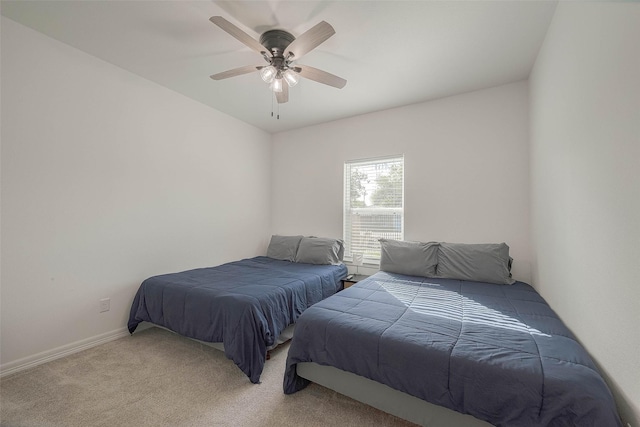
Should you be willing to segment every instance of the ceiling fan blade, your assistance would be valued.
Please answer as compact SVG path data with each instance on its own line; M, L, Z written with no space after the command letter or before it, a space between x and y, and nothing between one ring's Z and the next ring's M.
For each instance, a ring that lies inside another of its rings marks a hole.
M259 70L264 67L260 66L248 65L250 66L245 66L229 70L219 73L210 76L211 79L216 80L220 80L245 74L253 72Z
M313 67L302 65L298 65L293 69L296 71L303 77L317 82L341 89L346 85L347 81L344 79L332 74L322 70Z
M224 18L220 16L211 16L210 21L244 44L258 53L267 52L267 49L256 40L245 32Z
M289 98L289 87L287 83L283 81L282 87L282 91L280 92L275 92L276 98L278 103L280 104L288 102Z
M298 59L318 46L333 35L335 31L331 25L324 21L322 21L295 39L287 48L284 56L287 57L289 53L293 54L294 59Z

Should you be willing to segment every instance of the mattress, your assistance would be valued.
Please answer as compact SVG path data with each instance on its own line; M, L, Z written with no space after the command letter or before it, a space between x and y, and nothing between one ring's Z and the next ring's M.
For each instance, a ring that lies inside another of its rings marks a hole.
M372 276L310 308L300 317L289 351L284 381L284 393L293 393L305 387L309 381L297 374L296 365L305 361L334 367L375 381L420 399L499 426L621 425L611 393L589 355L540 295L530 286L519 281L511 286L446 279L434 279L379 272Z
M276 343L281 332L296 321L307 308L338 291L347 270L344 265L315 265L282 261L264 257L254 257L213 267L197 269L151 277L142 282L132 304L128 325L129 330L132 334L140 322L146 321L166 328L187 337L207 342L222 342L225 353L249 378L254 383L258 383L265 363L267 349Z

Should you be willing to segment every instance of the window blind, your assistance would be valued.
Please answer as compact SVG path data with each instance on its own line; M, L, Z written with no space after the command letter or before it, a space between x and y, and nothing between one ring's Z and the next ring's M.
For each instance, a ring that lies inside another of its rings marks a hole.
M364 262L378 263L380 259L380 245L377 239L384 238L402 240L404 235L404 156L399 156L351 161L345 162L344 177L344 224L345 258L348 259L355 253L363 254Z

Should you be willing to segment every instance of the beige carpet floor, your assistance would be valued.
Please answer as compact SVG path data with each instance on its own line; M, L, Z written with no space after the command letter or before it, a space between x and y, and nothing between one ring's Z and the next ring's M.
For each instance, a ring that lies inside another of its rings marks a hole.
M413 426L412 424L315 384L293 395L285 395L282 390L284 368L289 344L285 344L275 349L263 372L260 384L255 385L220 351L158 328L151 328L132 335L9 376L0 380L0 424L4 427L171 426Z

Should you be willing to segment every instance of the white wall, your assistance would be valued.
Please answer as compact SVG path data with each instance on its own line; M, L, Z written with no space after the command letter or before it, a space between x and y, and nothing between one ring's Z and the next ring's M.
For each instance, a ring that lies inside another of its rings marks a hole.
M560 2L530 79L531 107L531 160L532 228L534 261L532 270L535 286L574 332L605 373L616 395L623 418L634 426L640 425L640 67L640 4Z
M133 296L142 280L152 275L205 266L264 253L270 234L270 167L271 135L27 28L2 17L2 259L1 358L3 370L106 335L123 332ZM99 314L100 298L111 298L111 311Z
M521 280L529 281L529 246L528 91L526 81L494 88L370 114L277 134L273 138L273 175L272 230L276 233L297 233L342 237L343 177L344 161L396 154L405 154L405 239L410 240L433 240L470 243L503 241L510 245L514 263L514 276Z

